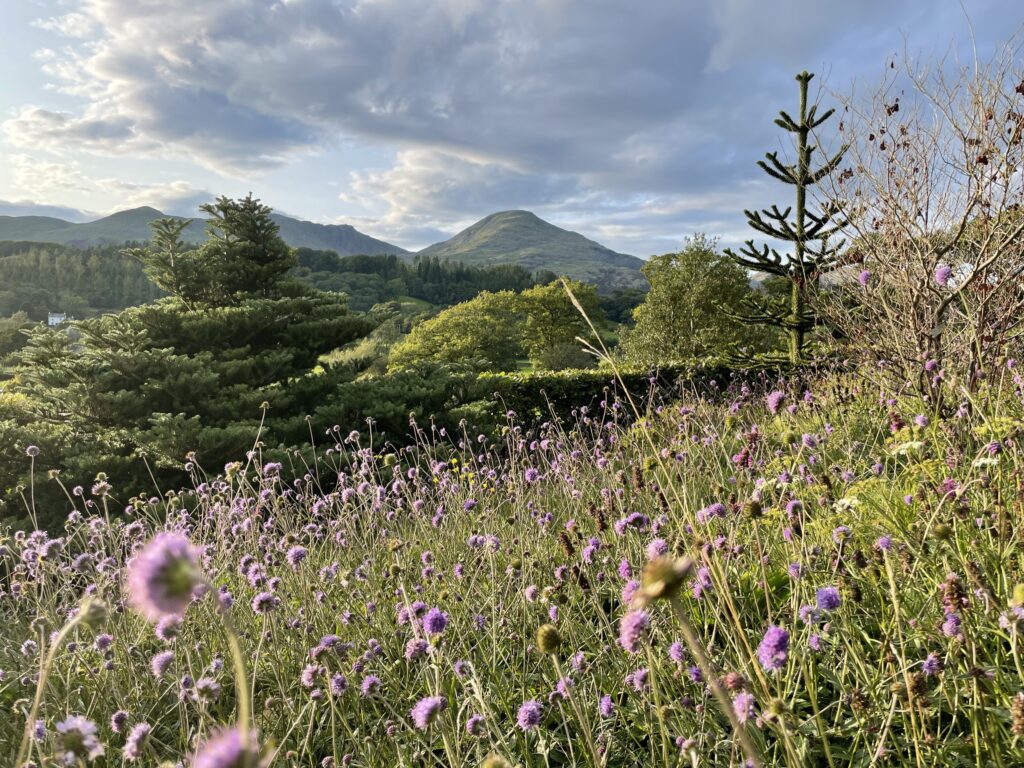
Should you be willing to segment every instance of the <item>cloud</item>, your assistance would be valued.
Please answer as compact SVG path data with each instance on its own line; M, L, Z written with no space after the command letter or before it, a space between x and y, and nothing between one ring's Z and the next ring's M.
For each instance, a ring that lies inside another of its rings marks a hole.
M76 208L35 203L28 200L8 201L0 200L0 216L41 216L52 217L74 222L84 222L96 219L98 216Z
M902 29L921 45L938 45L940 49L963 28L959 4L927 9L912 0L819 1L705 0L388 0L65 0L66 15L40 23L66 39L39 54L40 66L66 98L83 102L79 109L24 106L3 124L6 142L25 151L187 158L221 174L248 177L352 144L392 150L392 167L356 170L347 202L359 201L380 231L411 239L451 230L490 210L524 206L557 215L584 217L583 205L595 206L591 219L622 248L661 249L673 230L681 237L691 223L721 226L731 232L743 225L739 205L730 217L712 208L660 216L678 199L729 194L760 176L753 162L781 141L771 121L779 108L793 108L795 70L830 68L830 83L842 89L853 76L873 71L903 46ZM998 2L976 9L977 32L986 40L1004 32Z
M101 198L115 201L113 207L106 213L128 208L151 206L164 212L179 215L195 215L199 205L211 200L214 196L210 191L194 187L188 180L153 183L137 183L111 177L94 179L83 171L77 162L53 162L23 154L8 157L14 187L34 199L48 199L70 196L75 199L86 200Z

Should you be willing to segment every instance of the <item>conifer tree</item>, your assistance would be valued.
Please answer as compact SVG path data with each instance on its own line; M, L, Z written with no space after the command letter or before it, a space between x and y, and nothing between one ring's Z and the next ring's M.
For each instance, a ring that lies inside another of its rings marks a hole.
M760 211L744 210L749 225L763 235L793 244L791 253L783 255L767 243L759 248L750 239L739 252L726 248L725 253L738 264L747 269L780 277L790 283L787 299L775 300L763 297L747 299L743 311L726 310L745 323L766 325L783 329L789 336L788 360L795 365L804 359L808 332L817 324L817 318L808 301L808 292L817 286L821 274L835 266L837 255L843 244L829 245L829 238L842 228L843 222L836 219L838 211L830 207L816 213L808 208L807 191L837 168L846 150L845 146L816 169L812 169L812 155L818 148L809 142L810 133L833 115L835 109L829 109L819 116L815 104L808 109L807 99L808 85L813 75L805 71L796 76L800 94L798 118L794 119L783 110L774 122L796 138L796 163L789 166L779 159L777 152L766 152L766 160L758 161L759 167L771 177L795 188L795 205L782 210L776 205Z

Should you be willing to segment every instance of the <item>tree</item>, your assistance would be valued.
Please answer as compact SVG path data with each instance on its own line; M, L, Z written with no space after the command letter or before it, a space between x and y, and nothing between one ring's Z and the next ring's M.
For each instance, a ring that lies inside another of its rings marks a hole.
M730 314L722 311L721 306L738 308L753 295L746 272L727 257L718 252L716 241L701 233L687 239L679 252L653 257L641 269L652 286L645 301L633 310L634 328L623 329L619 349L624 360L640 365L686 360L724 354L751 337L742 323ZM763 348L763 334L758 340Z
M200 209L210 215L207 227L208 240L199 248L199 260L207 270L214 286L210 298L212 304L230 304L247 295L273 296L281 279L298 263L295 253L279 235L279 226L271 219L271 209L250 195L240 200L235 200L222 196L214 203L202 205Z
M509 290L496 293L483 292L471 300L455 305L416 325L405 339L392 349L389 359L389 372L412 367L424 362L451 363L469 363L481 370L503 371L515 369L518 360L525 354L522 342L523 325L525 317L518 296Z
M766 160L758 161L759 167L771 177L795 188L795 206L780 210L777 205L760 211L744 210L749 225L760 233L793 244L793 253L783 255L767 244L759 248L750 239L738 253L729 248L724 251L735 263L744 268L785 278L790 283L789 302L772 301L763 297L752 297L741 312L725 308L745 323L765 325L785 330L789 338L788 359L795 364L803 360L808 332L816 325L817 319L809 300L810 294L817 285L822 272L833 268L842 243L829 247L829 238L841 229L843 222L832 219L839 210L827 204L819 213L812 212L807 205L808 190L830 175L838 166L845 152L845 146L815 170L811 168L812 155L818 147L808 142L810 133L833 115L832 108L817 116L817 104L807 108L808 83L814 76L806 71L796 76L800 94L798 120L794 121L784 110L774 123L796 137L796 164L787 166L774 151L766 153Z
M192 220L169 217L155 220L150 225L152 236L148 246L125 249L124 254L134 258L142 264L146 275L157 287L179 298L191 308L210 297L210 286L213 276L205 271L195 249L187 249L181 237L183 231L190 225Z
M592 358L581 352L582 344L577 341L577 337L588 338L591 334L587 322L570 298L567 292L568 287L594 326L600 330L605 327L605 316L595 287L587 283L568 281L556 281L529 289L520 294L520 304L526 316L523 339L523 343L535 368L550 368L587 367Z
M288 258L277 244L276 227L262 227L243 236L232 218L224 227L227 260L201 262L211 279L209 295L225 303L200 303L192 307L179 295L73 324L74 340L64 329L34 328L24 347L11 355L14 363L10 392L21 397L17 420L0 423L0 465L17 462L16 446L29 438L46 451L40 457L47 467L61 469L68 482L85 484L100 468L128 493L181 487L186 453L200 466L215 469L245 454L259 434L265 445L296 446L309 441L309 427L303 419L338 394L339 387L355 375L349 368L319 369L320 356L364 336L374 328L376 318L348 312L346 296L279 279ZM160 255L173 249L174 228L158 225L161 234L151 252ZM232 261L239 272L263 274L258 281L209 269ZM168 258L161 278L169 288L177 284ZM261 220L265 213L243 204L242 220L251 214ZM277 263L268 259L271 252L278 253Z
M846 100L842 131L850 149L851 166L835 176L825 194L848 214L847 231L852 243L828 290L819 297L818 308L851 342L846 349L856 358L872 364L864 368L896 375L895 385L909 384L941 410L944 385L955 381L954 390L975 391L992 365L1003 357L1018 354L1024 317L1024 219L1024 71L1014 50L1008 47L989 62L971 62L958 68L917 69L910 62L893 63L885 80L865 96ZM859 343L869 328L871 344ZM902 100L893 93L912 94Z

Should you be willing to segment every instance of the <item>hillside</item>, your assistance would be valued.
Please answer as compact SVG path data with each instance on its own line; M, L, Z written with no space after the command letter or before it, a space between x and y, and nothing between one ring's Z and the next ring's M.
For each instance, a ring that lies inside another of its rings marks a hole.
M116 213L92 222L76 223L57 218L38 216L0 216L0 241L46 242L85 247L148 240L150 235L149 222L165 215L153 207L141 207ZM366 235L348 225L324 225L276 214L272 217L280 227L282 237L292 246L334 251L342 255L367 254L407 254L404 249ZM205 237L203 220L197 218L185 232L185 240L200 243Z
M640 271L643 261L636 257L615 252L577 233L552 225L528 211L515 210L491 214L446 241L426 247L417 255L430 256L481 266L503 263L516 264L532 271L546 270L596 284L603 291L629 287L647 288L647 283Z

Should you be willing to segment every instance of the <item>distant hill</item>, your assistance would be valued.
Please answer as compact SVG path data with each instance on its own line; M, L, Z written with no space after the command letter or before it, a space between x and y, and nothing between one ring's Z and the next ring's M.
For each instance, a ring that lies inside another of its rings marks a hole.
M529 211L515 210L491 214L446 241L432 245L420 251L417 255L437 257L480 266L500 264L517 264L532 271L546 270L596 284L603 291L629 287L648 288L648 283L640 271L644 262L636 257L615 252L577 233L560 228L541 219Z
M43 216L0 216L0 240L56 243L80 247L85 247L148 240L150 236L149 222L165 215L153 207L141 207L116 213L92 222L75 223L58 218ZM291 246L334 251L342 255L363 254L367 255L388 254L404 255L408 252L401 248L361 233L349 225L325 225L304 221L273 213L273 218L280 228L281 237ZM197 243L205 240L205 222L197 218L185 231L184 240Z

